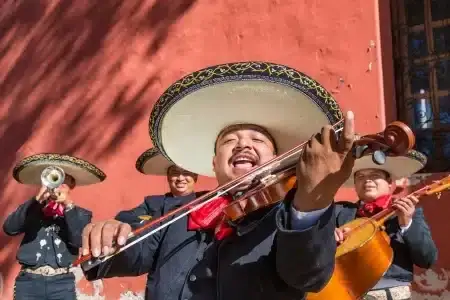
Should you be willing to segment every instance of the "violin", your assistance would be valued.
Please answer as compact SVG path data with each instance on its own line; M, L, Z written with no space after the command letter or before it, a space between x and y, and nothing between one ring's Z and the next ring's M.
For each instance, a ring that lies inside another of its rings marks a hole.
M291 152L295 159L292 163L287 165L280 170L275 170L269 175L261 179L256 185L249 189L240 197L225 207L223 211L226 217L231 221L236 221L255 211L283 200L289 190L293 188L296 183L296 163L299 157L300 151L298 146L281 156L287 155ZM400 155L405 154L415 145L415 137L410 128L401 122L395 121L387 126L384 132L358 137L354 144L355 145L354 152L356 158L363 156L367 151L371 151L374 162L380 165L385 162L386 155ZM283 162L284 158L280 157L274 161Z
M354 300L361 299L364 294L371 290L382 277L390 267L393 259L393 250L390 244L390 239L384 230L384 222L395 215L395 210L389 207L369 218L358 218L340 227L351 229L344 234L345 239L338 247L336 253L336 261L334 271L331 278L323 289L317 293L307 293L306 300ZM418 197L436 194L439 198L442 191L450 188L450 175L440 180L416 190L408 195Z
M93 260L91 254L79 258L71 266L75 266L88 262L82 267L86 271L109 259L150 236L210 202L238 187L246 186L246 188L242 195L225 207L223 211L226 220L233 221L238 221L247 215L267 206L280 202L285 198L286 194L296 183L295 173L298 160L307 142L305 142L257 167L243 175L229 182L178 208L173 210L158 218L149 221L129 234L128 239L136 237L146 230L150 231L119 248L112 254L98 258ZM383 164L386 156L404 155L415 145L415 137L411 129L404 123L396 121L387 126L384 131L379 133L356 137L353 146L353 155L359 157L368 151L372 152L374 161L379 164ZM338 135L343 129L343 119L332 126ZM156 224L161 225L153 229Z

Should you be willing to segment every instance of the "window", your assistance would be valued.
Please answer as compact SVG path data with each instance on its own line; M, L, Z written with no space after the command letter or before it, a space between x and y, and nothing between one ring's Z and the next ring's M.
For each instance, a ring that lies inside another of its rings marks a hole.
M450 171L450 0L392 0L391 2L395 73L399 119L412 127L416 136L416 149L422 152L428 156L428 165L420 172L445 172Z

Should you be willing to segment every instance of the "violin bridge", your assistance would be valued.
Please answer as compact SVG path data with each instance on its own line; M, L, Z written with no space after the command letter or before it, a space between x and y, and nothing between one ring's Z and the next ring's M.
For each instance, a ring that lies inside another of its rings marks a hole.
M260 183L264 185L264 186L268 186L271 185L277 181L277 176L275 175L271 174L269 175L268 175L260 179Z
M437 194L436 192L436 196L438 200L441 198L442 192L438 192Z

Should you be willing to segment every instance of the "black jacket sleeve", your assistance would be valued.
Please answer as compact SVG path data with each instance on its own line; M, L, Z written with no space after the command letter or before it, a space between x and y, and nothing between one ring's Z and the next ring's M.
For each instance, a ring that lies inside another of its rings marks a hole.
M412 260L415 265L421 268L429 269L437 260L438 255L438 251L436 246L432 238L431 233L424 216L423 210L421 207L417 207L413 216L412 223L408 230L403 234L403 238L406 244L409 248Z
M80 248L82 243L82 232L85 226L91 222L92 216L92 212L83 208L75 206L68 211L64 212L64 218L67 225L68 231L68 244L76 248Z
M152 198L151 196L145 198L143 203L136 207L130 210L125 210L118 213L115 217L115 219L129 224L138 223L142 221L139 217L146 215L154 217L156 215L160 216L163 203L159 198Z
M295 230L291 230L290 223L290 209L291 201L294 193L289 193L286 201L277 214L277 224L278 230L276 240L276 264L279 275L287 284L306 293L309 292L318 292L325 286L330 279L334 270L336 247L336 243L334 235L335 223L335 218L334 213L335 208L333 204L326 210L317 223L310 228L302 231Z
M162 235L160 230L153 235L146 239L134 245L103 263L90 269L86 269L86 263L81 265L83 271L86 277L90 281L105 278L133 276L138 276L146 273L154 267L156 255L159 248Z
M8 216L3 225L3 229L6 235L13 236L18 235L25 232L27 220L34 217L33 214L37 208L41 207L41 204L35 200L34 196L33 198L20 205L17 209Z

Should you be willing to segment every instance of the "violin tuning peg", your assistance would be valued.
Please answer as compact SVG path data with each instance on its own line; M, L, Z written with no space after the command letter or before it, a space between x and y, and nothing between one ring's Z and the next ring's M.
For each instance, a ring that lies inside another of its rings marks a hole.
M357 146L354 148L353 149L353 156L357 159L362 157L364 153L369 147L368 145L360 145L362 146Z
M381 150L377 150L373 152L372 157L373 162L379 165L383 165L386 161L386 154Z

